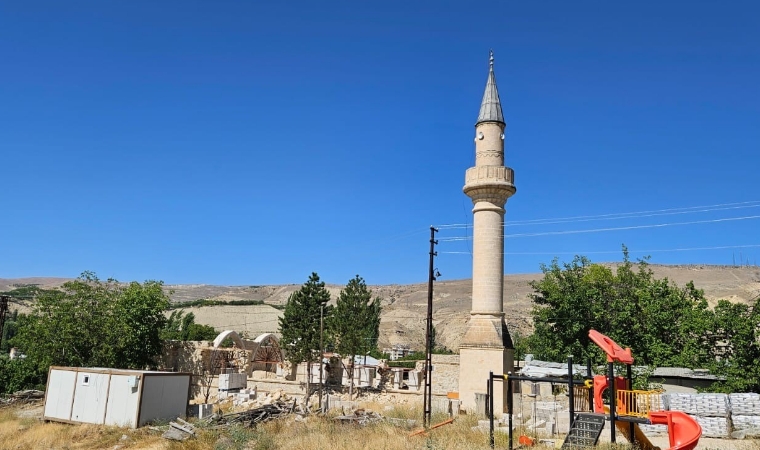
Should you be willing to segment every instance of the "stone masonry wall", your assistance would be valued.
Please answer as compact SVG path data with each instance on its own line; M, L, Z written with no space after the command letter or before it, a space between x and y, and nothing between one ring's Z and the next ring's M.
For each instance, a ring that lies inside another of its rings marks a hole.
M459 355L438 355L434 354L432 357L433 372L432 373L432 390L434 394L446 395L449 392L458 392L459 380Z

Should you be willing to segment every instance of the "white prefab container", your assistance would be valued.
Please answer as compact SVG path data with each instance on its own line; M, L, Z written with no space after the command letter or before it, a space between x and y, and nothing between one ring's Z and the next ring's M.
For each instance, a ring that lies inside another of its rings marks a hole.
M96 368L50 367L45 398L43 419L47 420L74 423L91 423L136 428L155 420L185 417L190 395L191 373L186 373Z

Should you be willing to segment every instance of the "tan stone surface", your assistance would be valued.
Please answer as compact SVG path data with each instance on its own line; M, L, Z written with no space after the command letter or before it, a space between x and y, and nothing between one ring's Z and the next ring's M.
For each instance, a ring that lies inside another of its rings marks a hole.
M513 363L512 351L507 349L463 348L460 350L459 398L462 403L462 408L467 411L475 411L476 405L476 393L485 394L489 372L504 373L511 370ZM494 412L506 412L506 393L503 388L503 383L494 382Z
M431 361L434 369L432 375L432 393L436 395L445 395L450 392L459 392L459 365L460 355L438 355L434 354ZM423 392L422 386L418 391Z

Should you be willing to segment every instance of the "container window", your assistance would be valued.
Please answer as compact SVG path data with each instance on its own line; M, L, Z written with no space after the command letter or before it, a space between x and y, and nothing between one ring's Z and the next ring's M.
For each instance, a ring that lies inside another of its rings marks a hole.
M90 377L90 375L88 374L84 374L82 380L82 385L86 386L89 385Z

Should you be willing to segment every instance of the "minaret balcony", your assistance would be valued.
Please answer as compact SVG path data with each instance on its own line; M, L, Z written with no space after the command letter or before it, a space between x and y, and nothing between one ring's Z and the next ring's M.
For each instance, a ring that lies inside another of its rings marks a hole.
M514 186L514 172L511 168L503 166L478 166L467 169L465 178L466 180L466 186L482 184L505 183Z
M503 166L477 166L471 168L466 171L466 183L463 189L464 193L470 197L474 202L481 201L488 201L502 206L507 199L517 191L514 185L514 171L510 168Z

